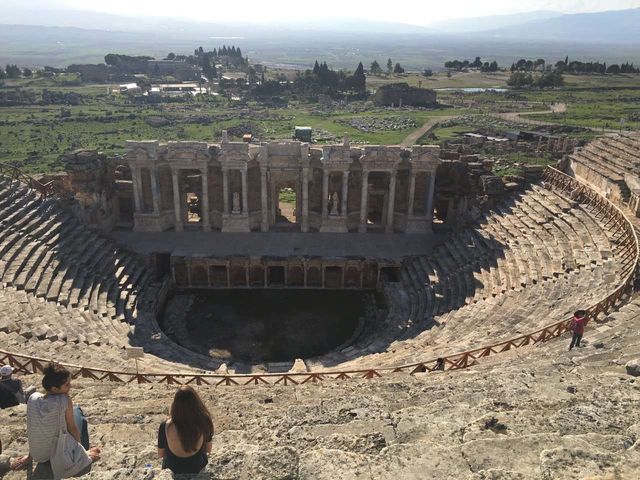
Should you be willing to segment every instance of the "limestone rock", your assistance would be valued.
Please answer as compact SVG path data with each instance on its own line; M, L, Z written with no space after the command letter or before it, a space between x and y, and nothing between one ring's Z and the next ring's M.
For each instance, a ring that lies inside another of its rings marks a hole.
M626 369L627 374L637 377L638 376L640 376L640 359L635 359L626 363L625 367Z

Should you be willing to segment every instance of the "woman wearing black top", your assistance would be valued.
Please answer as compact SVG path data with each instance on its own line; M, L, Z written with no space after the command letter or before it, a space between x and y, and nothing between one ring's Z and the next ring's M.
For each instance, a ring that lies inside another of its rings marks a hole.
M208 463L207 454L211 452L212 445L213 423L209 412L193 388L187 385L179 388L175 395L171 408L169 419L161 423L158 434L158 456L162 461L162 469L169 468L174 474L192 474L200 472Z

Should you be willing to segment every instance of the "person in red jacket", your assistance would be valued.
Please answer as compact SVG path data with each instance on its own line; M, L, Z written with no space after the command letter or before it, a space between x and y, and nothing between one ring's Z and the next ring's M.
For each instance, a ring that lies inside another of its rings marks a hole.
M577 310L574 314L570 327L573 333L571 343L569 349L570 350L575 346L580 348L580 343L584 332L584 328L587 321L586 310Z

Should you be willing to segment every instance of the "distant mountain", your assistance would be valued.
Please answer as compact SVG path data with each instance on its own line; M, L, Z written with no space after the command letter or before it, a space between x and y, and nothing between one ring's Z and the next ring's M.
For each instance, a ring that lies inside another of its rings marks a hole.
M588 43L629 44L640 44L640 8L624 10L577 14L568 14L557 17L527 22L519 25L499 28L483 32L483 34L492 36L523 40L528 39L554 41L574 41L578 40Z
M480 32L519 25L530 22L549 19L562 16L563 14L559 12L547 11L534 11L525 13L466 18L442 21L430 24L429 27L442 33L471 33Z

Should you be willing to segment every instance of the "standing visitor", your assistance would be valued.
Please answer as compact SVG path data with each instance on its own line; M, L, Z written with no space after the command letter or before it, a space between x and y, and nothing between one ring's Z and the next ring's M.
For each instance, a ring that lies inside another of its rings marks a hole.
M584 331L584 329L587 319L585 310L579 310L574 313L574 316L571 322L570 327L573 334L569 350L571 350L574 346L578 347L582 346L580 344Z
M162 469L169 469L175 474L194 474L200 472L208 463L207 454L211 452L213 431L213 424L210 413L196 392L190 385L180 386L175 395L170 412L170 418L160 424L158 435L158 456L162 461Z

